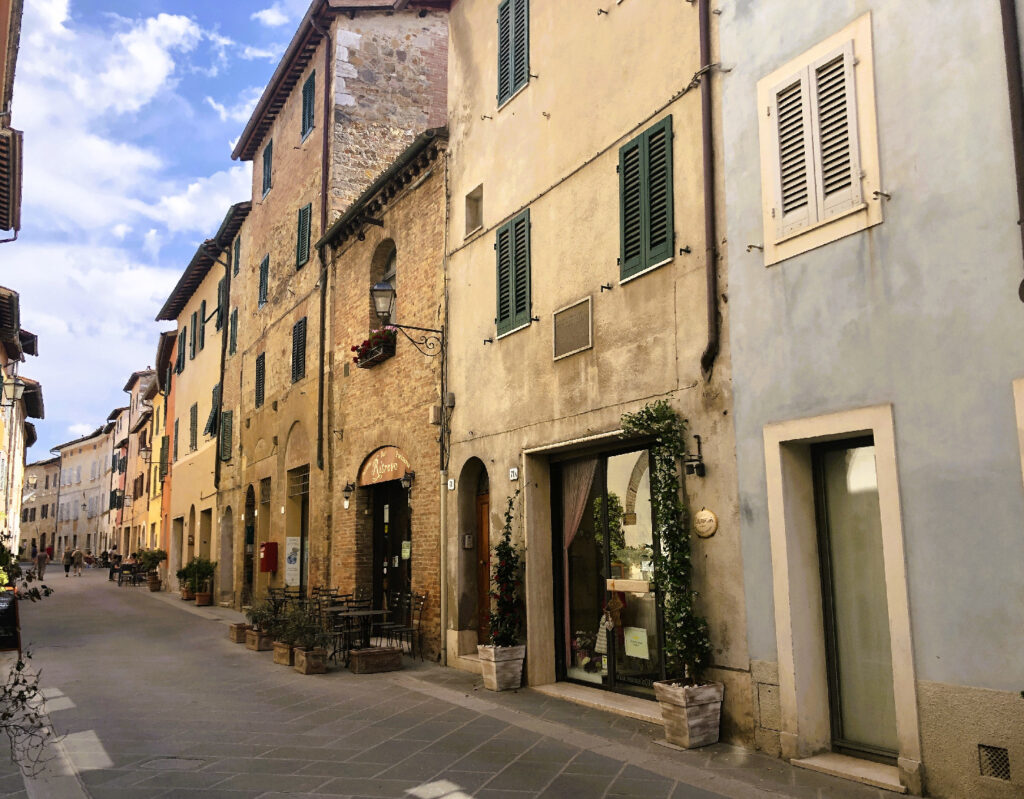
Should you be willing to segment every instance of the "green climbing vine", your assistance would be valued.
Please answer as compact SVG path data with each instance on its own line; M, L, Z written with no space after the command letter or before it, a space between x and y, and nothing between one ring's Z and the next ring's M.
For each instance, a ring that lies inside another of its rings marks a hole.
M654 436L655 443L650 450L650 475L651 497L655 528L660 544L660 551L655 551L655 581L662 598L664 610L665 658L667 675L671 679L682 678L691 683L699 683L703 670L710 664L711 647L707 623L696 611L694 606L697 593L693 588L693 567L691 559L689 513L680 491L677 466L685 452L684 436L686 424L664 399L645 406L636 413L622 415L622 428L626 435Z
M517 489L513 495L508 497L501 537L494 549L493 581L490 596L493 602L493 610L490 617L490 627L489 644L498 647L508 647L517 645L520 628L521 611L520 606L520 589L522 581L522 553L512 542L512 532L515 515L515 504L521 489Z

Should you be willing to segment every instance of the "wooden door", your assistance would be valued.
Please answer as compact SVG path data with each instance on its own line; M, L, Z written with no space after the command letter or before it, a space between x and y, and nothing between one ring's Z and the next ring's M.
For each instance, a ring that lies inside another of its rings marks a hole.
M478 641L484 644L489 636L490 598L490 547L489 524L489 494L481 494L477 496L476 509L476 523L477 539L476 543L477 565L477 599Z

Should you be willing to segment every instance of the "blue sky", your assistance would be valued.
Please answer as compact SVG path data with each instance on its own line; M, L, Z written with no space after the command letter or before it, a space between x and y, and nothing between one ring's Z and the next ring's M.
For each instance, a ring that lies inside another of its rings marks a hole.
M231 203L250 198L250 165L231 161L229 153L310 0L203 1L199 0L28 0L25 7L11 122L25 133L22 228L18 242L0 245L0 283L21 293L22 326L40 336L40 357L27 359L21 373L43 382L47 418L38 424L39 442L27 453L30 461L47 458L50 447L91 431L127 399L122 389L131 372L154 363L158 331L172 327L153 320L200 241L214 233Z

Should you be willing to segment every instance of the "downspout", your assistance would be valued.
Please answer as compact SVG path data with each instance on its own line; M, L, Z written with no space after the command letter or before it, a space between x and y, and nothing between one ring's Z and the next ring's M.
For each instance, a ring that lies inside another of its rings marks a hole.
M717 299L718 289L717 266L717 235L715 218L716 208L712 113L711 79L710 0L698 0L700 63L701 76L700 80L703 163L703 190L705 225L704 237L705 241L706 298L708 335L706 347L701 357L701 368L706 380L710 379L715 359L719 351L720 341L720 328Z
M1022 78L1021 53L1015 0L1000 0L1003 35L1004 52L1007 75L1012 142L1014 154L1018 208L1018 223L1022 247L1022 256L1024 256L1024 82ZM1019 288L1020 299L1024 302L1024 281Z
M218 437L215 459L214 488L219 490L222 468L219 436L224 404L224 380L228 339L230 324L230 294L232 266L229 258L224 261L225 275L225 281L223 294L219 301L224 303L225 307L218 309L221 319L221 331L222 335L218 381L220 388L218 400L220 405L218 409L217 423ZM216 251L214 255L215 263L220 263L219 256L229 248L225 248ZM166 426L166 409L165 411L165 428ZM156 378L159 382L159 374Z
M332 129L331 122L333 107L331 91L333 55L333 40L328 25L326 30L320 27L316 19L311 19L311 25L325 39L324 58L322 153L321 162L320 237L327 231L328 206L327 208L330 147L329 133ZM328 272L324 245L318 248L320 267L319 285L320 289L319 350L318 385L317 444L317 465L321 472L324 468L324 421L325 385L324 376L326 355L325 342L326 329L327 297L326 293Z

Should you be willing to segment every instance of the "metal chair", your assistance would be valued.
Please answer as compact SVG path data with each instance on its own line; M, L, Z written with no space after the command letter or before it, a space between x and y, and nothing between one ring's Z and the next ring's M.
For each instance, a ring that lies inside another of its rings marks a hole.
M422 616L427 598L427 593L413 595L410 609L408 625L395 627L388 634L404 648L404 641L409 640L410 656L414 658L418 647L421 660L423 660L422 641Z

